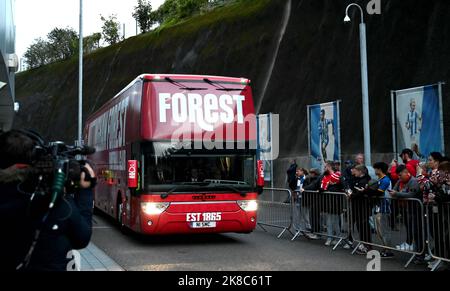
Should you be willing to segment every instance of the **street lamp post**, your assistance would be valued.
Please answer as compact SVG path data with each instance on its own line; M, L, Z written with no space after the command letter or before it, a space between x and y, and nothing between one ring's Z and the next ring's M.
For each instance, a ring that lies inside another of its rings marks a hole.
M371 146L370 123L369 98L368 81L368 73L367 50L366 29L366 25L364 21L364 12L362 7L356 3L352 3L346 7L346 14L344 22L350 22L351 20L348 13L350 8L354 6L358 7L361 13L361 22L359 27L360 31L360 46L361 68L362 90L363 121L364 141L364 150L366 165L371 167Z
M79 31L79 90L78 99L79 103L78 110L78 138L77 142L81 147L83 140L82 132L83 120L82 122L83 114L83 0L80 0Z

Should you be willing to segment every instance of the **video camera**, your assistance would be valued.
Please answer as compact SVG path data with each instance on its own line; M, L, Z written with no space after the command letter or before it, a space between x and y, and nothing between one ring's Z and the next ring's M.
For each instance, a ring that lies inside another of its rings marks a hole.
M51 142L46 144L40 136L33 132L25 132L28 136L33 138L37 143L33 151L31 159L31 172L37 183L35 193L44 196L50 194L51 196L49 208L53 208L58 198L65 193L74 193L79 185L81 173L85 172L85 181L90 181L93 188L96 183L96 179L91 177L90 173L85 169L86 161L82 160L82 156L87 156L95 153L95 149L87 146L69 146L62 142Z

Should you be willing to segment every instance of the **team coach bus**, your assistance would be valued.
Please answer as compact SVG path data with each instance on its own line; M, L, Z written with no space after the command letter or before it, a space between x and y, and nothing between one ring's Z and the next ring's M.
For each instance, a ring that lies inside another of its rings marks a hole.
M99 182L95 192L95 208L117 219L122 228L145 234L218 233L232 232L249 233L256 228L258 191L263 185L261 163L256 160L256 120L250 81L246 79L210 76L176 75L155 75L147 74L140 76L108 102L88 119L85 131L85 139L88 145L98 149L92 159L97 166Z

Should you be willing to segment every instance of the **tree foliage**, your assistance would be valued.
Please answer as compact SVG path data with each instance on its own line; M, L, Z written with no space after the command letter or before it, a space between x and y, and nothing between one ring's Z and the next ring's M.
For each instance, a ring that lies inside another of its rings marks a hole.
M102 34L100 33L95 33L91 35L83 38L83 52L86 54L88 54L100 48L100 42L102 38Z
M121 39L119 32L120 28L120 24L117 19L117 16L113 14L106 18L102 16L101 15L101 19L103 23L102 30L102 35L105 41L110 45L118 43Z
M192 16L200 12L202 7L204 7L207 3L208 5L208 0L181 0L177 1L177 15L178 19L184 19Z
M37 38L39 39L35 39L34 43L29 46L24 55L24 57L29 68L34 68L42 66L48 64L50 59L50 48L49 43L45 40L41 38Z
M54 28L47 36L49 46L51 51L50 54L52 59L50 60L53 61L64 60L69 58L76 54L78 49L78 45L79 38L77 33L74 29L70 28L63 28L65 29L58 28Z
M151 3L147 0L138 0L137 6L134 9L134 11L132 15L135 19L137 22L142 32L144 33L150 30L152 26L155 22L155 14L152 13L152 8Z
M155 21L161 24L185 19L197 14L213 9L218 6L222 6L228 4L234 0L166 0L154 14Z
M177 18L177 1L179 0L166 0L160 7L156 12L157 17L157 21L161 24Z
M158 22L162 24L167 22L180 20L191 16L200 12L202 7L208 3L208 0L166 0L159 8L156 13Z
M35 68L54 62L68 59L74 56L78 55L79 47L79 37L76 31L71 28L54 28L47 36L46 38L38 38L29 46L24 55L25 60L29 68ZM94 51L100 47L101 33L95 33L92 35L84 38L83 47L84 53L88 54Z
M78 48L78 40L79 40L77 32L71 28L55 28L48 34L46 39L42 38L36 39L25 52L24 57L29 68L35 68L57 61L68 59L77 54Z

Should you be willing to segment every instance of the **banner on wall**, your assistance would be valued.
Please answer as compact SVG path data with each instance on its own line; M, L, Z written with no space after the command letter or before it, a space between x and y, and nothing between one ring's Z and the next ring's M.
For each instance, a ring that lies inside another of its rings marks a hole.
M413 150L415 154L415 159L425 161L431 152L439 152L444 153L444 133L443 122L442 91L443 83L438 84L396 91L392 91L392 107L393 129L394 152L398 155L404 148L409 148Z
M325 161L341 161L340 126L340 101L333 102L308 106L308 124L309 146L309 151L312 167L315 168L323 169Z
M269 113L270 114L261 114L257 116L258 128L258 152L258 160L264 161L264 181L268 182L272 181L273 169L273 121L273 114Z

